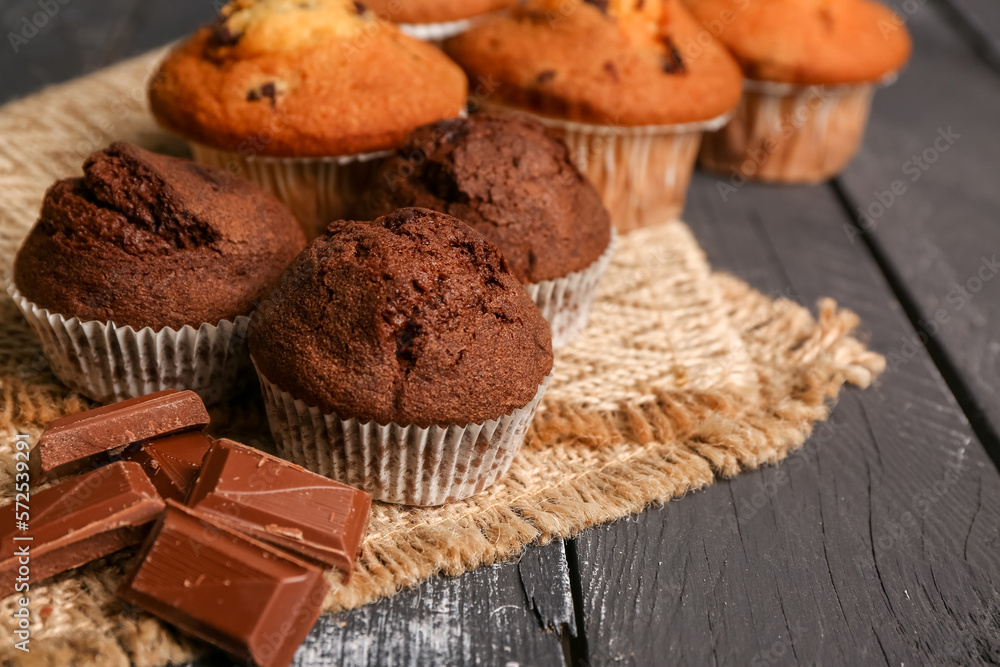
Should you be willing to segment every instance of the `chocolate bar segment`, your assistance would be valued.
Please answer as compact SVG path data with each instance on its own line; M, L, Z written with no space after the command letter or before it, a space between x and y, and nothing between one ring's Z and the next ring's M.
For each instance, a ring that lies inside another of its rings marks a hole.
M253 448L228 440L217 440L205 458L201 472L188 500L188 505L258 539L293 552L308 560L340 568L350 577L368 527L371 499L367 493L327 478Z
M20 565L28 565L28 581L38 581L141 542L148 531L148 525L164 510L164 504L138 463L117 462L80 476L75 477L31 495L29 503L28 531L20 530L16 521L16 503L0 507L0 597L13 591L15 583L24 580L19 572ZM21 563L26 546L29 562Z
M328 588L320 568L296 559L284 552L240 534L219 523L169 500L166 512L150 533L134 569L117 592L119 596L187 632L212 643L242 660L247 660L260 667L286 667L317 619Z
M130 448L121 458L136 462L141 465L162 498L183 502L196 481L204 458L211 446L213 439L199 431L193 431L142 442L134 449Z
M98 466L110 460L131 443L189 430L202 430L209 424L209 415L200 397L194 392L170 389L54 420L44 431L30 458L35 483L78 472L88 467Z

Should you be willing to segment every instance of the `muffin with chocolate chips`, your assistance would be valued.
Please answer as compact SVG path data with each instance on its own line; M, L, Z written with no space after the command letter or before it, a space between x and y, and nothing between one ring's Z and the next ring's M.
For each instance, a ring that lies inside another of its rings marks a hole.
M395 23L405 33L424 40L437 41L462 33L483 17L504 10L516 4L517 0L366 0L365 4L373 10L381 19Z
M295 260L261 303L250 326L250 349L264 390L271 429L282 455L310 469L365 490L383 501L435 506L477 493L502 476L519 448L552 369L553 360L548 326L497 248L461 221L438 212L410 207L369 222L336 221Z
M697 18L714 31L739 62L747 78L744 95L732 121L722 129L706 136L701 149L701 164L740 183L747 178L780 182L817 182L837 174L857 152L865 131L873 93L878 85L891 82L910 54L911 42L902 20L885 4L868 0L825 0L810 2L783 0L749 3L744 0L683 0Z
M567 3L563 0L528 0L504 16L491 19L446 42L444 48L471 76L491 83L486 105L532 114L561 133L569 145L575 162L597 187L619 231L666 222L681 212L702 130L718 127L740 99L741 74L735 61L677 0L613 0Z
M46 193L39 218L17 254L10 292L41 340L54 372L70 387L100 402L116 401L169 388L195 390L211 403L237 390L249 364L246 343L248 316L269 286L306 244L295 218L278 200L247 181L188 161L154 154L127 143L115 143L85 160L83 177L58 180Z
M224 7L217 22L198 31L169 54L149 83L151 108L160 124L190 140L196 160L246 176L268 188L288 205L311 237L319 234L328 222L350 214L355 196L387 151L396 147L414 128L429 122L459 115L466 105L467 83L460 69L432 45L402 34L393 25L379 20L363 3L346 0L234 0Z
M611 254L612 226L597 191L571 162L568 149L553 131L527 116L480 114L468 118L442 121L419 128L382 167L365 198L369 216L384 215L399 208L414 206L437 210L461 219L501 249L513 273L526 287L551 326L554 349L569 343L585 325L593 297Z

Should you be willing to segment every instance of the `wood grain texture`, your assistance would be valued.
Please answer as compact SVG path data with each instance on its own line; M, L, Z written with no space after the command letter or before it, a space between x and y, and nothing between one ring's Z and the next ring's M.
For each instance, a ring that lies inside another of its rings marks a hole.
M322 618L296 655L295 666L304 667L323 665L519 665L523 667L561 666L567 664L559 634L542 629L563 630L564 623L573 623L573 609L563 543L557 540L545 547L528 549L519 561L484 567L455 578L437 577L411 589L361 608Z
M878 93L864 148L838 181L854 213L860 215L864 234L851 234L853 243L872 245L912 318L927 335L929 347L995 461L1000 459L1000 272L1000 190L995 183L1000 164L1000 76L974 55L967 39L944 23L935 5L926 4L907 22L917 44L914 58L896 84Z
M800 451L779 466L745 474L638 517L584 533L576 541L590 665L717 664L989 664L1000 660L1000 555L996 550L1000 523L1000 478L927 356L918 346L911 360L867 391L847 390L829 420ZM828 295L860 313L876 350L889 351L914 333L864 246L850 244L840 226L848 219L828 187L788 188L748 185L723 203L712 176L696 175L686 216L716 267L731 270L766 292L809 303Z
M955 20L956 28L962 33L967 34L972 41L973 47L981 57L1000 74L1000 4L992 0L944 0L943 5L950 10Z

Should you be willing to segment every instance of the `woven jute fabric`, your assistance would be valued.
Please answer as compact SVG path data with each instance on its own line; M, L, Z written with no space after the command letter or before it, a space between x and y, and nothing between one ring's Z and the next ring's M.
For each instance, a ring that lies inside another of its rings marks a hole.
M767 298L735 278L713 273L686 225L676 222L622 236L584 334L556 355L555 377L510 473L493 488L470 499L439 508L419 509L377 504L356 574L348 585L332 572L327 610L356 607L439 573L454 574L518 554L525 545L567 536L710 484L715 479L778 461L803 442L846 381L866 387L884 367L884 360L850 335L858 318L827 300L820 304L818 318L790 300ZM0 108L0 193L0 270L8 271L18 245L35 219L45 188L56 178L78 173L84 156L115 139L127 139L156 150L179 153L184 145L156 128L146 109L144 83L159 54L153 53ZM0 659L28 665L158 665L188 659L205 647L116 599L115 590L135 552L123 552L31 587L32 653L16 653L8 641L0 649ZM8 296L0 298L0 492L6 501L13 497L13 436L26 432L35 441L47 421L92 406L57 382L28 326ZM272 448L260 395L251 393L213 411L212 431L266 449ZM15 597L0 601L0 634L11 637Z

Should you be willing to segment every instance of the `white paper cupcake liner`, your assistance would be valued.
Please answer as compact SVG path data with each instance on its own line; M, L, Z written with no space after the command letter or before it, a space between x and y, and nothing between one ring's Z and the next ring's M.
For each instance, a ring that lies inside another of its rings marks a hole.
M455 21L420 24L401 23L396 24L401 32L417 39L430 42L439 43L451 37L461 34L475 25L476 19L464 19Z
M280 456L315 472L366 491L375 499L391 503L424 506L440 505L468 497L489 487L505 474L522 444L535 412L551 378L551 374L545 378L531 402L505 416L479 424L422 427L411 425L363 423L356 419L346 419L307 405L268 380L258 369L270 427Z
M618 231L624 233L638 228L665 223L677 218L682 212L702 133L723 127L731 115L726 114L701 122L667 125L639 126L622 126L587 124L554 118L495 103L485 103L484 110L512 112L525 114L556 130L568 145L574 164L586 175L600 193Z
M40 340L53 372L66 385L85 396L102 403L116 402L170 388L196 391L207 404L218 403L239 392L252 379L247 342L247 331L250 317L244 316L198 327L166 328L154 332L149 326L138 331L129 326L121 327L110 322L82 321L78 317L67 318L42 308L25 298L11 282L7 290Z
M731 121L724 127L703 137L699 161L707 169L727 175L738 185L747 179L792 183L817 183L838 174L856 153L861 144L867 125L872 100L876 87L891 84L897 78L895 72L874 83L828 86L804 86L786 83L750 80L744 81L744 94Z
M609 243L606 249L593 263L581 270L559 278L525 285L526 289L551 327L553 349L558 349L570 343L585 327L587 323L591 304L595 298L600 281L612 257L617 237L616 232L612 229Z
M382 162L393 152L384 151L318 158L282 158L262 156L245 156L238 153L213 148L190 142L193 158L198 162L255 182L273 194L288 207L300 223L308 239L312 239L322 234L328 224L333 221L352 217L360 195L368 186Z

